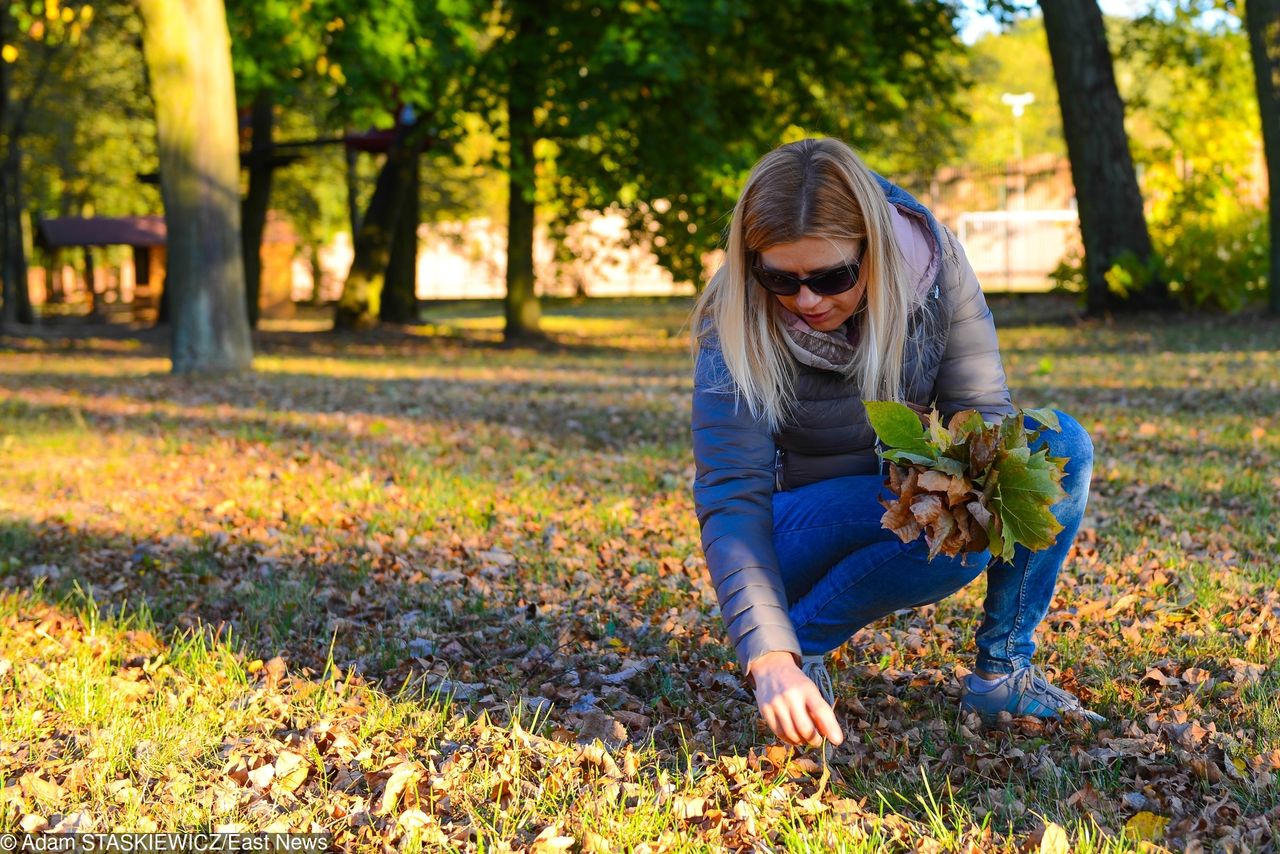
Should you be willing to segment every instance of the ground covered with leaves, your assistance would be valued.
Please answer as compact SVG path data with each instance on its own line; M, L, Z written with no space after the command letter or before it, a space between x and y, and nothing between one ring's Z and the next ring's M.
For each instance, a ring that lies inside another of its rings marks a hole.
M686 300L553 304L544 348L499 348L496 305L440 307L426 326L353 337L279 329L261 333L255 374L227 380L170 377L162 337L47 333L0 340L0 830L329 830L341 848L495 851L980 851L1275 850L1280 819L1280 524L1280 324L1256 318L1045 322L1041 303L993 301L1015 405L1066 410L1092 433L1096 455L1090 506L1040 638L1042 665L1111 721L1104 727L1011 720L985 730L957 713L958 676L971 661L984 581L935 606L897 614L863 629L834 658L839 714L848 736L830 760L780 747L762 725L727 645L704 569L692 501Z

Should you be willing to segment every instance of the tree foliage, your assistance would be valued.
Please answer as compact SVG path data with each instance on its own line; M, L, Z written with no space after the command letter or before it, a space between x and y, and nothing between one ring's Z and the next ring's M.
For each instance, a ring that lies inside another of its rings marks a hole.
M48 103L50 82L59 78L73 59L76 47L94 18L94 7L78 0L62 3L57 0L36 0L32 2L0 1L0 136L4 153L0 160L0 277L3 281L3 322L30 322L34 319L27 289L27 228L25 212L23 165L23 143L34 114Z
M615 1L555 4L535 26L513 27L509 7L500 4L502 36L494 41L495 58L478 88L479 110L506 140L512 137L504 105L511 68L537 66L538 85L532 117L537 164L534 175L553 234L562 234L582 210L599 210L616 203L625 211L633 239L647 244L678 280L700 281L705 254L715 249L747 170L760 156L783 140L810 134L836 134L858 145L876 140L877 129L910 115L913 105L931 99L951 109L959 78L955 65L942 60L958 49L950 6L937 2L720 3Z
M1160 272L1186 304L1233 311L1260 297L1265 289L1268 264L1264 210L1250 198L1257 175L1261 129L1249 59L1249 44L1234 17L1205 17L1203 3L1187 3L1162 11L1154 8L1125 26L1117 39L1120 82L1130 108L1130 147L1144 171L1144 188Z
M1018 19L1001 32L986 35L976 41L968 52L965 70L971 86L965 102L969 123L958 132L956 162L968 164L1011 161L1014 156L1013 117L1009 107L1000 100L1003 93L1031 92L1035 98L1018 121L1025 154L1066 154L1056 89L1042 18L1037 16Z

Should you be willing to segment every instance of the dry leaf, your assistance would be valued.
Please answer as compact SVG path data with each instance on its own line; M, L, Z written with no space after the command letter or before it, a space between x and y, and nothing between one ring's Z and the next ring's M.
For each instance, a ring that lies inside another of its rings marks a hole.
M1127 820L1124 827L1125 834L1136 841L1156 841L1163 836L1170 819L1148 811L1140 811Z
M20 827L24 833L33 834L39 832L48 827L48 820L44 817L37 814L27 814L22 817L19 823Z
M35 773L29 772L23 774L19 779L19 784L27 797L40 800L49 803L56 804L60 802L64 795L64 791L58 784L44 778Z
M274 768L275 783L286 790L292 792L302 785L308 775L310 768L309 764L305 758L290 751L284 751L277 757Z
M411 784L415 782L421 777L422 771L421 767L413 762L406 761L399 764L388 778L381 798L376 813L380 815L387 815L396 810L402 792Z
M543 829L534 840L530 848L531 852L538 854L542 852L553 852L566 851L574 845L575 837L560 835L559 825L553 824Z
M677 817L688 819L700 817L704 814L706 801L701 797L693 797L677 796L670 801L671 809Z
M1054 822L1048 822L1043 831L1038 850L1039 854L1070 854L1071 848L1066 830Z
M248 772L247 777L248 781L254 788L266 790L270 785L274 777L274 766L268 763L260 766Z

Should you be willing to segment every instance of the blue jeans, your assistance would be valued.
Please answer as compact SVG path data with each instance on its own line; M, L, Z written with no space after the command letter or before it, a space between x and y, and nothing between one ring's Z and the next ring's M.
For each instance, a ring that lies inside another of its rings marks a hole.
M893 498L881 475L838 477L773 494L774 542L789 603L789 613L804 655L823 654L843 644L860 628L895 611L937 602L972 582L985 568L988 578L985 617L976 635L978 669L1004 674L1029 665L1036 648L1033 633L1048 611L1062 565L1077 532L1087 503L1093 460L1092 442L1079 422L1058 410L1062 432L1044 429L1032 450L1048 445L1050 456L1068 458L1062 485L1068 495L1050 509L1063 527L1052 546L1035 553L1018 544L1011 561L992 559L989 550L949 558L942 554L929 562L924 537L905 544L880 524L884 510L876 498Z

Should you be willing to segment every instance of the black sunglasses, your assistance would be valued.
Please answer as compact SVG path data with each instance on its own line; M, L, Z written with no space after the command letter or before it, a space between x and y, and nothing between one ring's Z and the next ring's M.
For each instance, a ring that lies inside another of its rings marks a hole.
M858 280L862 255L860 251L859 257L841 265L802 278L786 272L771 270L763 266L757 254L752 267L752 271L758 283L771 293L782 296L792 296L798 293L802 285L807 287L815 294L821 296L834 296L850 290Z

